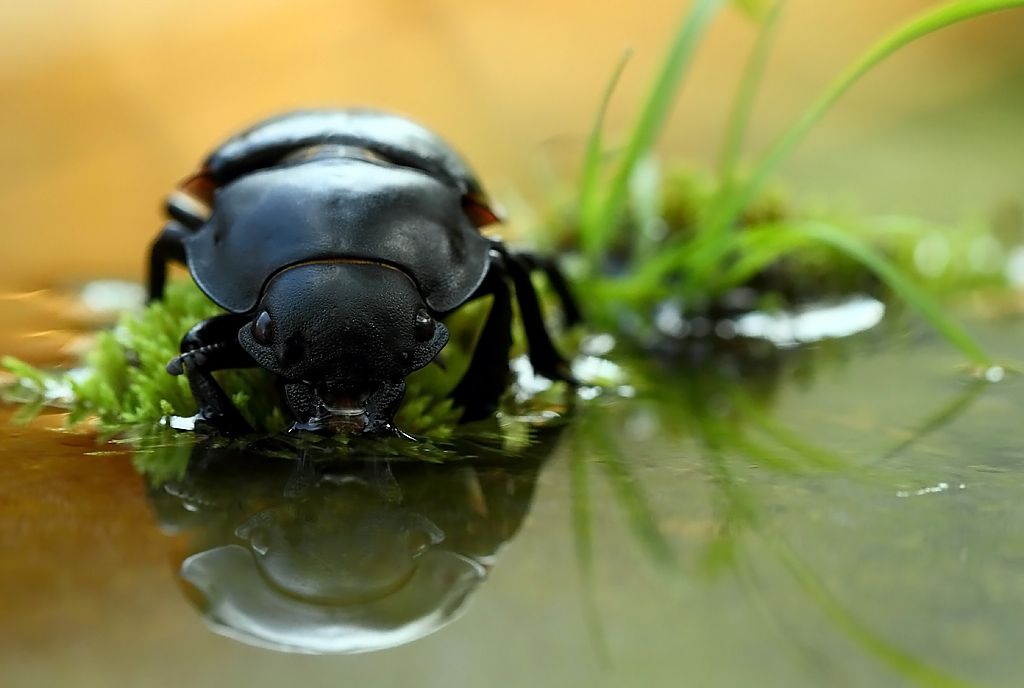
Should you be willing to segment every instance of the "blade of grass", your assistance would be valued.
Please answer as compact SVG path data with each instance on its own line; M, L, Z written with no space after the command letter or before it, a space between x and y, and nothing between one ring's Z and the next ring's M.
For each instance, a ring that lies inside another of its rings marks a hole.
M657 157L653 153L649 153L638 162L629 183L628 204L634 230L631 239L631 254L635 263L642 263L657 251L660 237L655 238L656 229L661 221L662 197L662 176Z
M769 54L776 38L778 23L787 0L780 0L771 6L761 22L755 44L745 65L738 90L731 107L719 160L718 171L723 190L731 188L740 154L746 137L755 96L763 77Z
M779 230L785 224L771 222L745 228L741 233L730 234L726 237L731 261L706 266L704 281L700 283L699 293L715 295L720 289L738 285L784 255L800 249L809 242L808 238L792 234L785 234ZM662 242L657 252L648 259L636 264L632 273L615 279L615 291L638 296L649 294L653 297L658 293L668 291L676 294L679 290L666 287L672 277L689 274L700 269L699 261L705 258L695 251L691 239L669 238Z
M632 50L627 48L620 57L615 67L601 99L591 132L588 137L581 175L579 194L580 225L585 229L580 234L585 250L590 250L586 243L593 240L593 234L584 228L594 226L596 213L600 211L600 199L598 183L602 164L604 123L611 97L632 54Z
M734 265L734 270L725 274L734 276L745 274L760 261L779 257L790 250L806 244L808 239L827 244L860 263L873 272L900 298L917 311L941 334L952 344L968 356L975 364L986 367L992 365L992 359L967 331L945 314L939 304L889 261L867 244L848 232L819 221L802 221L770 226L770 234L762 236L770 242L748 257L753 263L741 261ZM658 283L658 273L673 257L664 252L640 270L625 284L619 287L623 293L641 294ZM744 235L727 236L726 243L731 249L737 246ZM699 269L699 263L688 264L693 271ZM690 260L697 260L691 253ZM749 246L758 246L756 241Z
M756 19L765 12L764 7L766 3L761 0L731 0L731 3L735 9L747 15L752 19Z
M785 231L797 232L832 246L862 264L876 274L893 292L925 318L937 331L978 365L988 367L992 364L992 359L968 332L948 316L936 302L897 268L868 245L849 233L822 222L810 221L791 225Z
M652 147L667 120L697 48L712 20L724 4L724 0L697 0L677 32L652 89L644 102L644 106L605 192L600 212L594 213L593 224L581 227L581 238L585 251L592 260L597 259L602 249L608 244L621 217L626 199L629 180L637 163Z
M799 251L814 241L803 236L791 233L787 234L779 231L780 226L785 226L784 223L771 223L749 228L740 233L730 236L731 248L730 255L736 257L729 264L721 267L714 275L713 290L725 290L743 284L786 255Z
M917 39L941 29L973 18L998 11L1024 6L1024 0L960 0L927 11L885 36L866 51L849 67L839 75L797 120L789 126L758 162L748 180L726 198L707 223L699 251L709 253L696 261L696 265L715 266L724 253L723 235L728 234L736 219L753 199L769 177L829 110L857 81L885 58ZM709 267L692 275L692 283L699 285L713 267Z

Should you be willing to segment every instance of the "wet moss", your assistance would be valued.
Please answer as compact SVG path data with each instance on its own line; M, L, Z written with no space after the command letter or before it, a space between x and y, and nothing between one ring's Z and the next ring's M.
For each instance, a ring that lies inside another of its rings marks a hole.
M666 172L644 177L645 189L634 189L622 215L596 254L582 251L584 229L579 202L568 198L550 206L541 219L536 241L563 255L571 270L590 327L619 334L627 341L648 342L658 338L657 312L670 303L688 319L724 320L753 310L772 311L795 309L866 294L898 307L933 311L979 291L998 292L1007 289L1007 261L1024 247L1017 236L1003 236L997 224L982 220L944 225L909 216L872 217L837 209L806 207L776 187L756 197L737 219L729 237L730 248L714 255L702 256L707 222L725 191L714 176L677 163L668 163ZM880 265L912 290L906 293L876 269Z
M97 333L94 346L85 354L80 367L64 371L43 371L11 357L5 357L1 364L19 380L8 396L27 404L23 417L31 417L47 402L66 406L69 425L94 420L102 430L158 425L171 416L192 417L197 411L186 377L167 374L166 363L177 354L181 338L196 322L222 312L190 282L180 281L169 284L164 299L138 311L124 313L114 328ZM443 352L447 370L432 364L407 378L407 393L396 418L397 425L410 434L440 439L451 435L462 412L453 406L448 394L467 366L485 303L472 303L445 321L453 336ZM215 375L257 433L272 434L285 430L290 423L283 408L273 374L260 368L219 371Z

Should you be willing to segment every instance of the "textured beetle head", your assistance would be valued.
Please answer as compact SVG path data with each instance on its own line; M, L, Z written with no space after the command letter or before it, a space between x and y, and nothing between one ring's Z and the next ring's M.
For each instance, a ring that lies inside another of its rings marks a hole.
M268 283L250 324L239 331L239 342L261 366L285 378L285 391L299 428L322 432L345 430L372 432L387 428L405 391L404 377L428 364L447 343L448 330L432 317L411 277L397 269L377 263L337 261L303 263L278 273Z

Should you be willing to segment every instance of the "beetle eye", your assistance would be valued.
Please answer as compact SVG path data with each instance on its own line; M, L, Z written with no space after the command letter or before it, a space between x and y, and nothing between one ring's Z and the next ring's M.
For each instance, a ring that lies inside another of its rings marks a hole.
M420 309L415 316L414 331L415 338L419 341L426 341L432 338L435 332L435 321L425 309Z
M252 333L255 340L261 344L269 346L271 342L273 332L272 323L270 315L267 311L262 311L253 323L252 328Z

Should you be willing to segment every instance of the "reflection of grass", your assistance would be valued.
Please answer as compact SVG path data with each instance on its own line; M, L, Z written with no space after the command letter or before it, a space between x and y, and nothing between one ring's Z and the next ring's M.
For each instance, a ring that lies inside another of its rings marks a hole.
M760 375L751 369L735 371L732 357L720 368L714 357L706 357L688 369L676 362L670 371L647 359L623 363L635 380L658 381L645 389L628 406L592 404L581 408L570 443L572 513L578 558L588 602L588 624L600 630L600 620L593 606L594 549L600 545L600 534L593 531L592 473L604 473L615 505L646 560L672 582L684 576L701 574L714 579L733 577L781 632L788 633L759 590L749 546L760 543L787 572L804 596L838 632L880 664L908 682L930 688L951 688L971 685L915 657L861 620L848 604L837 598L775 528L770 513L762 507L755 486L741 475L749 466L783 476L841 474L856 479L872 479L858 471L855 463L789 429L772 417L770 408L780 384L804 370L799 359L833 354L827 349L778 352L775 366L759 361ZM629 459L628 441L619 439L624 414L642 412L654 418L660 435L696 443L711 492L713 524L693 566L688 569L662 528L660 517ZM890 457L937 428L952 422L975 401L987 383L981 380L925 417L910 437L879 455ZM814 650L800 644L806 654Z
M617 441L609 432L609 420L602 405L594 405L582 413L574 429L575 445L574 452L587 452L606 477L616 501L622 510L630 530L651 561L664 570L676 569L675 553L659 528L653 511L640 484L635 477L628 457L624 455ZM575 477L577 493L581 497L587 495L587 464L574 462L574 469L580 473ZM578 510L577 520L590 517L590 507ZM586 532L581 524L577 524L578 532Z
M861 649L901 677L915 684L932 688L967 688L973 684L950 675L920 660L885 638L861 620L840 600L831 593L806 562L802 560L790 545L760 517L756 497L733 477L727 464L719 460L715 460L715 485L727 507L727 513L741 513L746 516L745 525L760 536L760 541L768 544L770 550L792 576L807 600L811 602L833 626ZM729 552L728 569L739 568L738 532L732 531L729 544L715 543L710 548ZM715 563L722 564L720 552L714 552Z
M880 461L885 461L894 457L933 432L952 423L957 417L968 409L980 396L990 383L982 377L972 381L963 391L933 413L911 431L906 438L887 451L881 456Z
M785 541L774 536L771 540L772 550L797 582L807 599L811 601L828 620L848 638L881 663L889 667L896 674L918 685L934 688L969 688L973 684L950 675L920 660L886 639L854 615L843 603L832 594L810 568Z
M887 56L919 38L944 27L991 12L1024 5L1024 0L961 0L927 11L881 39L839 76L743 175L738 164L755 97L785 0L776 2L760 15L760 34L743 74L726 129L717 175L679 206L679 189L664 189L674 199L666 198L651 155L699 44L719 10L726 4L723 0L696 0L674 39L623 147L613 156L605 155L603 118L612 88L605 93L587 145L576 207L553 223L563 236L562 244L577 244L584 257L581 278L590 317L604 327L621 328L623 312L650 314L659 302L674 298L692 312L712 304L736 287L750 285L763 291L787 291L787 285L801 284L801 275L824 249L827 266L856 264L875 276L977 364L987 365L990 359L973 338L937 306L930 295L914 284L907 270L888 257L892 236L878 244L836 223L799 217L764 197L764 186L780 165L844 93ZM823 283L795 295L810 299L835 289L849 289L826 270ZM922 224L903 226L903 236L913 246L928 234ZM782 280L765 285L765 276L777 275L782 267ZM761 3L738 3L751 14Z

